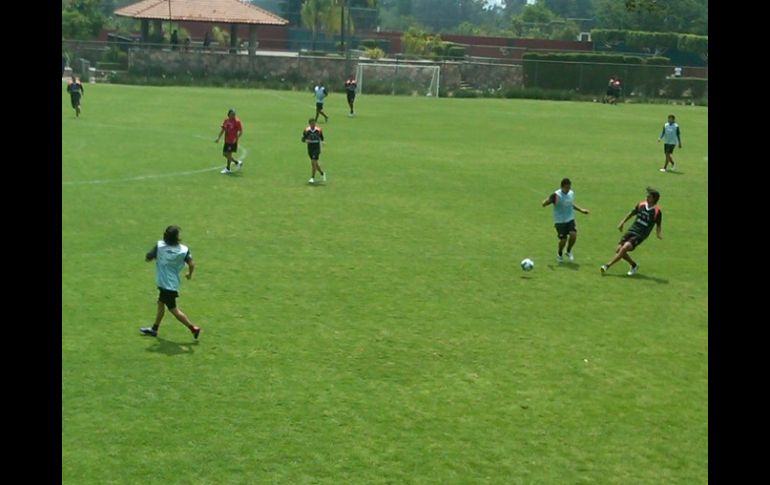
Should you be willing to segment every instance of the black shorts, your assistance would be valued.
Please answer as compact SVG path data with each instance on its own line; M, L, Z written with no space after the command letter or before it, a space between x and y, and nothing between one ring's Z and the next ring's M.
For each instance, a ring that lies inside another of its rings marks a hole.
M238 149L237 142L235 143L225 143L223 147L223 153L236 153Z
M664 153L667 154L672 154L674 150L676 145L674 144L664 144Z
M355 98L356 94L355 91L347 91L347 98L348 102L353 102Z
M316 106L316 110L318 111L322 111L324 103L318 103L317 101Z
M645 240L647 236L643 236L637 233L632 232L628 231L621 238L619 242L622 246L625 242L630 242L632 246L629 251L632 251Z
M574 219L570 221L565 223L555 223L554 225L557 231L559 239L563 239L567 238L570 232L576 232L576 225Z
M309 143L307 144L308 150L308 154L311 159L318 160L320 157L320 143Z
M179 296L177 291L173 290L168 290L158 287L159 291L159 296L158 301L164 303L169 310L173 310L176 306L176 298Z
M71 96L71 104L73 108L75 108L79 107L80 103L81 96L80 93L73 93L69 96Z

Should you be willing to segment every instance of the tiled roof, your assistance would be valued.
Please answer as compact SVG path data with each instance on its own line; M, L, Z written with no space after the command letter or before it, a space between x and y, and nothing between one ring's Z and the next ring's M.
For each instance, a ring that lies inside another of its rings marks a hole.
M250 24L284 25L289 24L287 20L263 9L239 0L144 0L116 10L114 15L143 19L182 21L194 21L227 23Z

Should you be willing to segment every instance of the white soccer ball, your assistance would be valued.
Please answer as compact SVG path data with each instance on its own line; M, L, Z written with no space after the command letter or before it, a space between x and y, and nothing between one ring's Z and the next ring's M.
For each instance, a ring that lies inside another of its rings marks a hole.
M522 269L525 271L531 271L534 267L534 261L529 258L526 258L522 260L520 264Z

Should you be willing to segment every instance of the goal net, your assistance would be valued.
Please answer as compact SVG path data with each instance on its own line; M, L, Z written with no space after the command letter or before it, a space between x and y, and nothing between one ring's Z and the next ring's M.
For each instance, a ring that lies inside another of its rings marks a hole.
M358 63L356 71L356 77L359 94L394 94L438 97L439 93L440 66L436 65L368 63Z

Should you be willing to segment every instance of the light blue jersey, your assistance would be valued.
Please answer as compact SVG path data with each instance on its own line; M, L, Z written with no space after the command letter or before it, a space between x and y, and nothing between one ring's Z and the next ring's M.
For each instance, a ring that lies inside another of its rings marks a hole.
M317 104L318 103L323 103L325 98L327 95L326 89L323 86L319 85L314 87L315 96Z
M192 257L189 248L182 244L171 246L161 240L157 242L156 251L156 266L157 270L156 281L159 288L169 290L178 291L180 284L179 274L183 269L186 261Z
M666 122L664 125L660 138L663 140L664 144L671 145L675 145L680 143L680 131L679 126L676 122L670 123Z
M573 207L575 195L573 191L569 190L566 194L560 189L557 189L552 195L554 223L565 223L574 220L574 209Z

